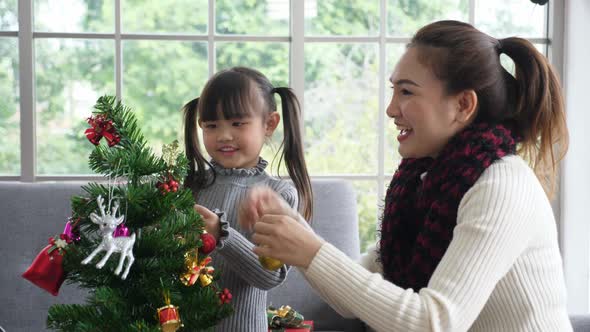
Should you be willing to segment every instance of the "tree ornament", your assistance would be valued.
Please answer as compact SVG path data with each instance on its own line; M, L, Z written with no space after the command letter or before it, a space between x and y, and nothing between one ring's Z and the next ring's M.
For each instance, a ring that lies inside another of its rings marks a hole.
M128 237L130 232L129 230L124 223L121 224L116 227L116 228L113 232L113 237Z
M163 332L174 332L183 326L179 314L179 308L171 304L169 294L166 292L164 295L166 305L157 309L159 323Z
M160 189L161 193L164 195L170 192L177 192L179 188L179 184L169 173L168 178L169 179L164 182L157 182L156 187Z
M125 280L134 261L132 249L135 242L135 232L129 236L113 237L113 233L118 225L122 223L124 219L124 214L116 218L116 213L119 206L118 200L115 202L113 208L109 214L105 213L104 200L100 195L96 198L101 214L100 218L96 213L91 213L90 218L94 223L99 225L100 232L102 233L102 241L90 255L81 262L86 266L100 251L106 251L106 255L95 265L98 269L102 268L113 253L120 253L119 263L114 273L118 275L121 273L125 259L127 258L127 265L125 271L120 277Z
M55 296L57 296L60 288L65 279L65 273L63 267L63 256L65 248L68 244L65 239L65 235L62 233L59 239L51 238L49 240L49 245L42 249L28 269L22 274L22 277Z
M68 243L73 242L79 242L80 240L80 236L79 223L81 219L82 218L77 218L74 220L73 218L69 218L65 225L63 233L62 234L68 239L66 240Z
M215 237L205 231L200 235L201 242L202 240L202 245L200 248L201 252L205 255L207 255L212 252L215 248L217 243Z
M285 264L281 261L277 259L269 257L263 256L259 256L259 261L264 268L268 270L273 271L277 270Z
M162 148L162 158L168 166L172 167L176 165L176 161L181 152L180 152L178 140L174 140L172 143L168 144L164 144Z
M65 279L66 275L63 269L63 257L69 244L80 240L77 224L79 218L74 223L71 218L66 223L63 233L57 238L55 237L49 238L49 245L42 249L28 269L21 276L55 296L57 296L60 288Z
M198 279L201 285L201 286L205 287L212 283L213 279L212 274L214 272L214 268L206 265L211 263L212 260L211 257L207 257L199 262L198 257L198 250L196 249L185 254L185 263L187 268L187 272L181 275L180 279L182 283L186 286L191 286L195 284Z
M222 292L219 293L220 304L227 304L231 301L232 297L232 295L230 292L227 288L224 288Z
M107 141L108 146L111 147L115 145L120 141L121 137L117 132L113 124L112 120L106 119L105 115L100 114L95 117L91 117L87 119L88 124L92 127L85 130L85 134L89 141L94 145L98 145L103 136Z

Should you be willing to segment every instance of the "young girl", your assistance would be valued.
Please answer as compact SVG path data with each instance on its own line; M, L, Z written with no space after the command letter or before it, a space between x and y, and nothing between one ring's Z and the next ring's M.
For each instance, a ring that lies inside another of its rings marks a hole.
M468 24L454 21L443 21L430 24L419 30L414 36L390 77L394 93L386 112L398 126L399 152L403 159L395 173L386 195L379 242L357 263L304 227L271 191L255 188L245 204L262 208L258 219L244 215L240 219L245 227L254 224L255 253L277 258L288 264L300 267L308 282L343 316L359 318L378 331L572 331L566 308L566 291L554 217L549 198L554 188L557 165L566 152L568 140L561 89L557 77L545 57L528 41L514 37L499 40L483 33ZM515 65L515 76L506 71L499 62L501 53L511 58Z
M206 83L201 96L184 105L185 119L185 150L191 166L186 183L193 191L197 203L196 210L203 216L207 231L219 241L212 255L213 266L223 271L220 282L225 287L231 289L234 314L221 322L215 331L229 331L260 332L267 331L266 304L266 291L280 285L286 278L288 267L284 265L275 271L266 270L252 251L254 246L247 233L235 228L238 205L250 187L258 184L270 187L294 208L298 208L308 221L311 217L312 201L311 186L303 155L300 127L300 113L299 104L291 89L284 87L275 88L264 75L254 69L235 67L217 73ZM284 160L295 188L286 182L270 176L265 171L268 162L260 157L260 152L266 139L270 138L279 123L280 116L276 110L275 93L282 99L284 132L282 161ZM197 126L201 128L204 146L211 160L207 161L200 150Z

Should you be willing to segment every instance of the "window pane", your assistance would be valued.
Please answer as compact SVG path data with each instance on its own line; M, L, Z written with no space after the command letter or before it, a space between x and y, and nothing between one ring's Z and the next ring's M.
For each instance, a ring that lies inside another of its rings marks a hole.
M218 0L216 3L216 32L220 34L241 34L264 35L289 35L289 0L270 0L256 1L242 0L238 1L234 0Z
M155 32L178 33L203 34L207 32L208 12L208 0L202 0L146 1L130 0L121 0L122 30L126 32L130 32L151 33Z
M385 163L384 168L385 174L391 174L396 170L397 166L401 160L398 150L398 145L397 136L399 132L396 128L393 119L386 116L385 131ZM397 63L405 51L405 44L388 44L386 48L386 55L387 63L386 70L385 95L385 106L386 108L389 104L393 95L392 85L389 79ZM383 112L387 112L384 108Z
M34 31L57 32L114 32L114 0L62 0L58 1L42 0L34 0L33 4L34 8Z
M373 36L379 34L380 19L379 6L380 1L376 0L305 0L305 35L341 35L346 36L350 35Z
M233 42L222 42L216 44L216 64L217 70L225 69L235 66L244 66L253 68L259 71L267 77L274 86L288 86L289 82L289 47L288 43L278 43L256 42L241 43ZM279 160L274 160L274 156L278 150L283 139L283 125L281 122L272 136L271 140L263 148L261 154L270 164L267 170L272 170L272 174L277 174L276 169ZM278 107L278 111L282 112L281 107L281 99L275 96ZM287 175L284 166L280 171L280 175Z
M17 54L17 38L0 38L0 99L2 102L0 104L0 175L16 175L20 174L20 134L19 91L18 72L19 66Z
M307 44L305 48L305 101L304 122L306 159L312 174L332 174L336 173L375 174L377 167L377 144L378 112L384 111L379 109L378 100L378 46L374 44L331 44Z
M469 5L469 0L425 0L409 1L389 0L387 5L388 15L387 19L388 29L388 34L393 36L410 37L420 28L425 25L434 21L449 19L463 21L468 21Z
M115 95L114 76L114 42L105 40L37 39L35 43L35 67L37 130L37 170L42 175L65 174L89 174L88 157L93 147L84 136L84 131L88 126L84 120L90 116L97 98L103 94Z
M539 6L529 1L498 0L494 1L480 1L476 1L475 18L476 27L496 38L502 38L510 36L529 37L546 37L546 14L548 6Z
M0 31L14 31L18 30L18 0L3 0L0 4Z
M207 57L207 44L202 42L158 41L124 41L123 48L123 102L134 110L140 127L149 144L156 153L160 153L162 144L168 144L177 139L183 143L181 107L187 102L198 96L208 76Z
M289 82L289 43L251 42L220 42L216 44L216 66L217 70L228 68L235 66L244 66L253 68L263 73L271 82L274 86L287 86Z
M355 189L357 197L357 204L359 223L359 235L360 239L361 253L365 252L367 247L375 243L376 239L376 233L382 202L377 196L377 181L353 181L352 183Z

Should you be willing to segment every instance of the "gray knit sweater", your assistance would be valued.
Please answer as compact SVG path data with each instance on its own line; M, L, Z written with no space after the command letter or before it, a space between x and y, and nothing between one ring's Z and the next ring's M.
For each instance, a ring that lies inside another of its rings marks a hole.
M268 163L261 158L257 166L250 169L226 169L212 161L209 176L214 169L216 173L215 183L209 187L202 190L193 189L197 203L204 206L220 215L221 223L220 240L215 251L211 254L213 267L221 273L219 287L228 288L232 294L232 304L235 310L233 315L221 321L214 331L223 332L267 332L266 306L267 291L281 284L286 278L288 269L286 265L276 271L269 271L263 268L258 260L258 256L251 251L254 245L250 240L251 233L241 230L237 224L237 210L239 203L245 196L249 188L255 185L267 185L277 192L293 207L297 208L298 200L296 189L289 183L270 176L264 170Z

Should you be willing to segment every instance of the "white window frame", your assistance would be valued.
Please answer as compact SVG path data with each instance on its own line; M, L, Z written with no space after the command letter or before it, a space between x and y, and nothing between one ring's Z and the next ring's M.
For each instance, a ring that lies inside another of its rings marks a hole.
M570 150L563 164L560 193L554 204L554 210L559 222L560 242L564 259L565 275L568 288L568 310L573 313L585 313L589 312L590 286L590 221L584 208L590 201L590 173L586 170L590 162L590 155L585 142L590 142L590 131L585 128L590 121L590 115L585 109L588 102L585 97L587 84L584 80L590 75L590 69L586 59L590 59L590 47L586 41L586 32L590 30L590 3L586 0L551 0L549 4L548 38L529 38L530 42L552 44L547 54L563 79L568 113L568 123L570 131ZM27 182L50 181L97 180L99 176L41 176L36 174L36 125L34 79L34 38L60 38L105 39L115 41L115 70L116 96L120 99L123 84L122 71L122 40L170 40L207 41L209 50L208 65L210 77L215 71L215 43L219 41L235 41L290 42L290 84L303 103L304 93L304 48L307 43L378 43L379 51L379 91L379 109L385 110L385 84L388 71L386 57L386 46L390 43L407 43L409 38L387 37L386 22L387 0L380 0L380 32L379 36L363 37L329 36L304 36L304 0L291 0L290 36L221 36L215 34L215 0L209 0L208 32L201 35L170 35L121 33L121 0L115 0L115 33L58 33L33 31L33 0L19 0L18 4L19 30L0 32L0 37L17 37L19 42L20 128L21 176L0 176L0 181L20 181ZM385 172L385 112L381 111L378 118L378 168L376 174L358 175L332 175L311 176L315 178L337 178L350 180L374 181L378 197L384 197L385 185L393 175ZM475 2L485 0L470 0L468 22L475 23Z

